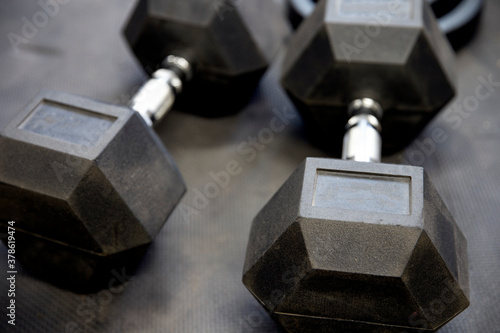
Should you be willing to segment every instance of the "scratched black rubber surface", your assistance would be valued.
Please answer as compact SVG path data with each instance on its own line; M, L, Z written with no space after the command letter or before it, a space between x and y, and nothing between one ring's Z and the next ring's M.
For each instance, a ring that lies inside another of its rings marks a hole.
M252 218L305 157L327 155L309 144L303 134L301 121L277 84L278 65L274 67L264 79L251 104L235 116L219 119L205 119L173 111L157 131L176 160L187 182L189 190L182 203L192 207L198 191L212 180L209 173L224 170L229 161L236 160L242 169L218 195L202 205L188 219L177 209L146 255L134 279L121 288L90 295L80 295L59 289L21 271L17 280L17 313L15 329L7 324L6 247L0 246L0 309L0 332L218 332L280 332L240 282L248 234ZM73 0L60 7L58 13L14 50L8 38L10 32L22 36L23 16L31 21L40 8L35 0L0 2L0 126L4 126L22 107L42 89L61 90L108 102L123 103L144 79L144 75L120 36L120 30L133 4L133 0L81 1ZM424 142L436 127L443 129L448 137L444 142L436 145L435 153L417 145L408 149L406 160L425 167L468 239L472 306L440 332L500 332L500 86L473 111L460 112L451 105L424 132L417 142ZM500 37L497 20L500 15L500 2L489 0L478 38L458 55L459 95L455 102L470 102L482 77L500 81ZM267 141L255 155L238 153L238 147L270 125L274 109L281 112L288 107L295 116L283 130Z

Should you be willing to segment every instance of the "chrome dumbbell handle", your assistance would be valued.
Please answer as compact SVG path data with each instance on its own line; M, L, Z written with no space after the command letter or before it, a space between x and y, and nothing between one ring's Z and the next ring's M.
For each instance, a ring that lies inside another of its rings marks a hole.
M191 70L191 66L187 60L183 58L169 55L163 63L165 67L157 70L153 73L151 78L145 82L133 97L129 103L130 108L138 112L149 126L152 126L164 118L166 114L170 111L175 101L176 96L181 93L185 81L190 79L192 74Z
M350 117L347 123L343 144L342 159L363 162L381 162L381 154L382 144L380 120L384 112L378 102L368 98L354 100L349 106L348 113Z

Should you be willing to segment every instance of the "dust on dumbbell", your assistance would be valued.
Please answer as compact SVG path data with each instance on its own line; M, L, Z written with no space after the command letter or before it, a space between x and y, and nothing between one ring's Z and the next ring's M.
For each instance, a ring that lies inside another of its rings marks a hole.
M19 126L23 130L70 143L65 159L64 163L54 161L50 164L60 183L64 182L64 176L71 173L73 168L78 168L82 163L82 159L76 157L84 155L89 152L91 148L101 143L105 133L112 125L114 120L111 118L101 117L88 113L84 110L77 112L48 101L39 104Z

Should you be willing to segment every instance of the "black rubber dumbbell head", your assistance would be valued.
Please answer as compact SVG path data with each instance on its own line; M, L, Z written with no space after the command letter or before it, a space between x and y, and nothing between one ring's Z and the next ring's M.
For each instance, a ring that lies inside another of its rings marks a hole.
M385 111L382 120L384 153L392 153L403 149L454 95L455 91L453 70L454 56L448 42L440 32L428 4L422 0L392 3L384 1L375 4L371 1L324 0L320 2L311 16L302 24L290 43L282 73L282 84L302 115L306 128L314 142L321 146L338 153L342 147L331 143L341 142L347 118L346 110L349 103L358 98L370 98L378 102Z
M186 83L184 91L178 98L176 105L184 110L206 116L218 116L236 111L247 102L252 95L261 77L267 68L272 57L281 45L289 29L280 17L279 7L270 0L247 0L243 1L219 0L140 0L125 28L125 36L137 58L148 72L152 72L160 66L166 57L173 55L187 59L193 68L192 79Z
M444 203L422 168L418 167L309 158L299 167L253 220L244 268L243 282L274 319L289 332L433 332L464 310L469 304L469 294L466 240Z
M36 99L7 126L0 133L0 225L7 229L7 221L15 220L18 258L26 268L75 289L92 288L115 269L119 271L124 267L132 265L159 231L185 192L185 184L171 157L156 134L148 127L138 113L124 107L110 105L63 93L47 92Z

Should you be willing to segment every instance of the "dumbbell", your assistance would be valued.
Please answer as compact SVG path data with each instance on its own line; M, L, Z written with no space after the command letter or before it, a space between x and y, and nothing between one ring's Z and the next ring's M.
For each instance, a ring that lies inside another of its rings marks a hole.
M374 10L356 23L349 24L349 17L356 18L358 6L363 6L365 1L344 1L337 4L345 13L344 21L330 24L324 16L325 3L319 2L320 9L314 12L305 27L298 30L292 43L283 69L282 84L302 115L308 136L313 143L340 156L341 145L332 145L331 142L341 142L344 125L346 121L345 105L359 96L383 98L384 116L382 120L383 134L383 154L388 155L399 151L405 147L415 138L434 116L453 96L452 77L450 66L451 52L439 33L436 22L433 17L424 31L412 27L415 23L411 15L419 16L414 1L375 1L371 1ZM391 43L396 45L389 55L379 52L379 46L390 47ZM390 11L399 11L404 19L390 21ZM394 29L401 29L401 40L395 40L392 36ZM349 64L356 65L344 76L345 67ZM435 57L431 48L439 49L440 57ZM331 85L338 85L339 89L332 93ZM426 62L416 63L420 58ZM391 8L384 8L388 2Z
M60 286L84 292L98 288L116 278L113 274L122 274L123 267L130 272L167 219L185 191L185 185L175 164L159 139L150 128L164 117L171 108L177 95L183 90L196 100L203 99L204 93L196 89L225 89L219 96L228 93L228 97L217 100L220 109L204 107L200 114L219 114L226 102L234 105L237 99L247 99L267 65L264 54L280 46L285 29L275 22L261 20L260 13L272 13L275 5L265 0L247 1L237 7L226 1L162 0L158 1L140 1L126 29L126 34L140 60L155 68L151 77L132 98L128 108L110 105L63 93L48 92L38 97L6 127L0 133L0 227L7 229L9 221L16 221L16 257L26 269ZM186 83L192 77L193 86Z
M310 94L323 97L319 101L329 107L332 100L344 108L343 114L338 109L324 122L335 131L339 126L331 122L343 122L341 145L343 160L311 158L305 160L257 215L252 224L243 272L243 283L276 321L289 332L434 332L469 306L467 244L466 239L427 175L421 167L394 165L380 163L383 144L384 120L390 116L395 127L413 114L404 109L413 105L415 112L432 114L449 100L453 92L451 77L446 66L451 54L449 46L438 30L428 4L421 0L403 2L412 4L407 13L394 14L380 33L381 40L373 39L371 46L350 62L338 55L338 46L351 40L359 27L363 27L371 13L390 9L391 3L385 0L376 5L370 0L344 1L357 6L352 12L342 8L343 0L322 1L310 18L306 20L292 40L284 65L283 82L288 85L295 77L294 89L301 91L311 89ZM408 87L407 75L420 80L415 98L397 86ZM389 114L388 107L399 114Z
M481 17L484 1L482 0L427 0L431 6L438 20L439 25L443 33L446 34L451 44L455 50L459 49L469 42L475 34ZM309 16L313 11L318 0L288 0L288 16L293 27L297 28L305 17Z
M176 108L208 117L227 115L241 108L251 97L257 84L269 65L270 59L274 56L289 32L289 28L280 17L280 7L271 1L263 0L237 1L233 0L140 0L124 30L125 37L136 56L147 72L152 73L172 56L182 58L192 70L192 75L184 78L184 93L177 97Z

